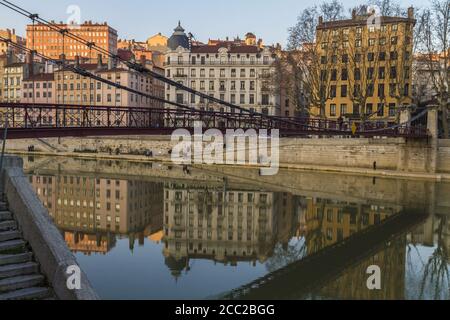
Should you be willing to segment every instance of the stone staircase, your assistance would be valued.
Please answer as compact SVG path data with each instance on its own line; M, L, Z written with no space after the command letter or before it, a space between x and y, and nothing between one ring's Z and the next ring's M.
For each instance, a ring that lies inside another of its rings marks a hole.
M33 254L30 250L26 242L22 237L20 232L11 212L9 212L6 203L0 201L0 300L24 300L53 299L54 295L47 283L45 277L40 273L38 264L33 259Z

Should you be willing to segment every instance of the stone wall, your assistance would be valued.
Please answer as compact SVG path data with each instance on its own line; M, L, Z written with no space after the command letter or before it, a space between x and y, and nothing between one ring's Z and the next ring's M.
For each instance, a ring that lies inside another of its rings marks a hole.
M402 138L360 139L331 138L326 139L282 138L280 142L280 167L292 167L306 165L313 166L320 170L320 168L373 169L375 163L377 170L390 170L404 172L429 173L441 172L446 173L450 172L450 146L447 141L439 150L439 155L435 161L436 155L432 144L425 140L409 141ZM169 152L174 145L167 136L131 136L127 137L56 138L25 140L9 140L6 149L10 152L27 152L28 146L33 145L36 152L42 152L48 154L55 154L62 153L66 155L77 153L115 154L117 150L125 159L127 154L142 154L148 150L153 151L153 158L163 160L170 160Z
M449 173L450 173L450 139L441 139L440 141L439 139L439 144L437 158L437 162L438 172Z

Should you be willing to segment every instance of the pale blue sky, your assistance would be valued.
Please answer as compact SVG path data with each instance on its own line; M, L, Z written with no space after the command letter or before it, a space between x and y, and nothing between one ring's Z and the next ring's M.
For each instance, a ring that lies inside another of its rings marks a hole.
M179 19L187 31L192 32L199 41L206 41L210 38L224 38L228 36L233 37L237 35L243 36L246 32L251 32L264 39L265 44L280 43L285 45L287 37L287 29L296 23L296 18L303 9L318 2L313 0L192 0L172 0L166 1L156 0L9 0L33 12L37 12L44 18L57 21L67 21L69 16L66 12L69 5L78 5L81 10L81 21L90 20L98 22L106 21L113 27L119 31L119 37L140 40L144 40L150 36L159 32L170 36ZM25 35L25 26L28 22L26 18L13 13L7 8L0 6L0 28L15 28L19 34ZM401 0L402 6L423 6L426 0ZM356 0L342 1L347 8L364 2Z

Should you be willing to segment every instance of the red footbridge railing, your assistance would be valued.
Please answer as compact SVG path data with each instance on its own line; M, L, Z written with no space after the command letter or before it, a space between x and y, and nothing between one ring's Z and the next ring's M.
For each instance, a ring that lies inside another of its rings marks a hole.
M8 139L36 138L74 136L150 135L165 135L170 134L176 129L184 128L192 131L196 123L200 122L204 130L214 128L224 131L230 129L265 129L269 130L278 129L281 136L296 136L303 137L322 136L383 137L428 138L427 128L423 126L392 126L374 122L356 123L356 128L351 124L324 119L306 118L286 118L248 113L217 112L188 109L169 109L134 107L95 106L68 104L61 105L49 104L0 103L0 128L4 128L7 122L8 128Z

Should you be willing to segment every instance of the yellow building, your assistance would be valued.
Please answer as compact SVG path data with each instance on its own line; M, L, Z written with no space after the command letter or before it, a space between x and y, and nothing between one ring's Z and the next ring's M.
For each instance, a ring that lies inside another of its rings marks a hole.
M163 53L167 51L168 47L167 48L168 42L168 37L165 36L160 33L157 34L147 39L146 43L147 45L147 49L152 50L163 52Z
M413 8L408 8L408 17L398 17L384 16L373 20L367 15L357 15L355 10L351 19L325 22L320 17L316 35L316 56L311 63L317 64L317 68L313 68L317 78L317 84L312 84L312 110L314 115L319 115L334 119L341 117L391 122L397 119L400 107L412 104L412 79L411 75L412 65L413 29L415 24Z

